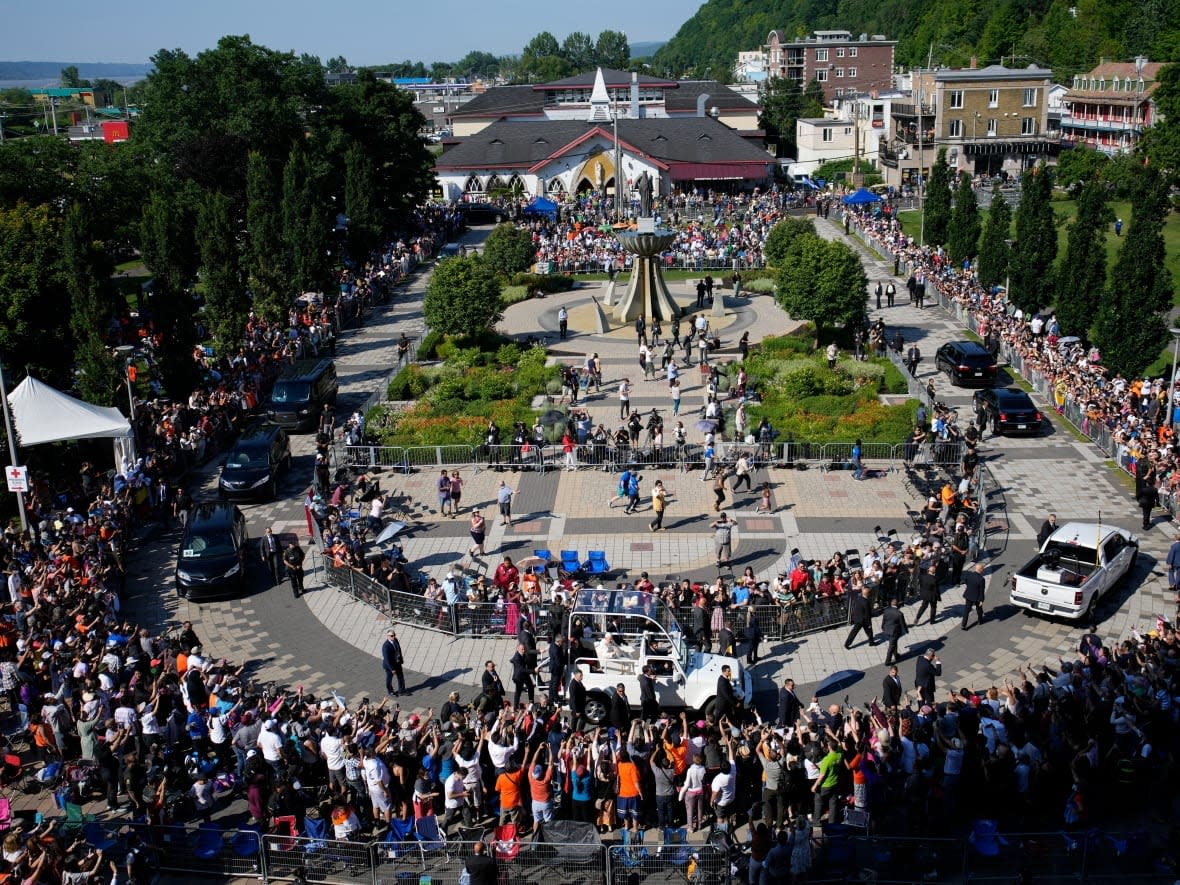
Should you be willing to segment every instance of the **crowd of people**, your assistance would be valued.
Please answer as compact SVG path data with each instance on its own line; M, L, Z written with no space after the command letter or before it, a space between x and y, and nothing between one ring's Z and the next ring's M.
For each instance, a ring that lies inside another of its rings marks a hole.
M1174 513L1180 485L1180 466L1169 416L1169 403L1176 400L1168 378L1126 378L1103 367L1097 347L1084 347L1076 335L1080 330L1062 329L1055 315L1023 311L1010 304L1001 288L987 289L980 284L973 267L957 267L948 261L942 247L921 247L893 218L858 212L853 217L864 235L898 258L914 278L932 286L939 296L973 316L980 335L995 353L1001 353L1030 380L1044 382L1041 390L1051 396L1056 408L1073 419L1082 431L1099 442L1136 479L1136 499L1143 512L1143 528L1150 528L1152 508L1161 503Z

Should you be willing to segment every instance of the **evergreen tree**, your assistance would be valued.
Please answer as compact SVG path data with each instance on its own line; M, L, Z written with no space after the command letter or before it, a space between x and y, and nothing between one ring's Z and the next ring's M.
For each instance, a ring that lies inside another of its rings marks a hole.
M285 322L290 290L287 274L284 269L283 225L281 216L279 187L269 160L259 152L251 152L247 164L246 246L245 267L248 282L253 296L253 306L256 313L272 322Z
M214 191L206 193L198 214L196 235L202 261L201 278L204 286L205 320L213 339L216 352L220 354L233 354L239 347L245 323L248 305L239 267L239 258L229 198Z
M981 228L978 204L972 185L971 175L964 173L960 175L958 187L955 192L955 201L948 228L947 241L947 252L951 261L957 266L962 262L973 258L977 254Z
M1168 338L1165 319L1172 304L1172 278L1165 264L1165 247L1162 232L1170 207L1161 172L1152 165L1140 169L1130 222L1110 278L1110 285L1100 305L1095 330L1095 341L1101 351L1104 365L1129 377L1137 374L1158 357Z
M1076 218L1069 228L1066 253L1057 274L1056 311L1059 323L1065 334L1088 338L1106 286L1107 271L1106 262L1105 229L1114 219L1113 213L1106 204L1107 184L1099 178L1085 182L1078 200Z
M1001 192L997 183L993 192L992 201L986 224L983 231L978 264L978 275L980 283L987 289L1005 283L1009 272L1010 256L1010 248L1008 241L1010 235L1012 215L1010 207Z
M501 317L500 284L493 271L478 257L449 258L437 263L423 299L423 315L429 330L450 335L477 335L493 325Z
M113 406L122 379L121 370L106 347L104 336L114 305L111 278L111 263L104 250L95 242L82 207L75 203L64 215L62 230L62 268L71 303L70 327L74 340L74 352L79 372L79 392L86 401L103 406Z
M795 237L782 261L776 268L777 286L776 299L794 320L809 320L815 325L817 346L826 328L839 325L846 326L864 319L867 302L867 280L864 269L855 252L843 242L824 240L814 234L803 233Z
M1012 251L1010 300L1025 312L1036 311L1054 301L1053 269L1057 248L1056 218L1050 202L1053 184L1053 171L1042 164L1033 170L1026 171L1022 177L1021 200L1016 212L1016 241Z
M924 201L924 240L927 245L938 245L946 243L951 213L950 169L947 163L945 148L940 148L927 183Z
M327 220L323 213L323 205L318 196L311 166L306 152L300 144L291 149L283 177L282 210L283 237L292 286L296 292L320 290L324 285L328 276L327 245Z
M193 259L196 253L182 209L183 204L178 195L171 194L162 188L154 191L144 208L140 239L141 251L145 264L153 273L152 290L149 302L151 317L165 344L158 353L158 365L162 382L169 393L176 399L186 399L197 381L196 365L192 357L192 348L196 341L193 300L186 287L197 271Z
M376 191L376 178L373 163L359 146L354 145L348 149L345 159L345 192L344 209L347 220L347 241L349 255L355 266L362 267L373 251L381 244L382 228L379 213L374 203L374 195Z

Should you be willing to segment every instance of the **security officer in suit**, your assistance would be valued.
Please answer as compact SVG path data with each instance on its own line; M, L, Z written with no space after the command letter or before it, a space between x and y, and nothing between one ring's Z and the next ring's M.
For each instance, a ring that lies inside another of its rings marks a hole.
M965 605L961 623L961 627L965 632L968 628L968 617L973 609L977 614L977 624L982 624L984 620L983 604L986 590L985 568L983 563L978 563L964 576L964 595Z
M904 694L899 675L898 668L895 664L890 666L888 674L884 677L882 685L882 700L886 709L891 709L900 706Z
M888 645L885 662L887 666L893 664L898 658L898 642L908 629L905 620L904 614L901 610L899 599L895 596L883 614L882 629L888 639Z
M656 692L656 683L653 671L650 665L644 665L638 679L640 691L641 715L645 721L652 722L659 718L660 710Z
M876 644L872 630L872 609L869 597L870 589L866 586L861 594L852 596L849 603L849 615L852 628L844 644L845 649L851 648L852 642L858 633L863 630L870 646Z
M941 675L942 665L933 648L928 648L922 657L918 658L916 665L914 686L918 691L923 704L931 705L935 702L936 678Z
M930 624L935 622L937 615L937 609L940 596L937 577L937 570L935 565L931 564L928 568L924 569L919 576L918 593L921 603L915 618L915 627L919 622L924 612L929 608L930 612Z
M278 584L280 577L280 565L282 561L283 546L279 540L273 533L272 528L268 526L263 537L260 542L260 554L262 559L266 564L272 578L272 584Z
M803 708L803 704L795 693L795 684L793 680L788 678L780 689L778 701L778 715L777 726L785 728L793 727L796 723Z
M303 592L304 571L303 566L305 555L297 539L283 551L282 557L294 596L298 598Z

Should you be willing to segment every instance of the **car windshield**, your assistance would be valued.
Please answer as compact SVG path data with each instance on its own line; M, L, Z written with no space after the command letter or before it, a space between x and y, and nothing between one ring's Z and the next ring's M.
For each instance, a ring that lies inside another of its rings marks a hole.
M272 402L281 404L306 402L309 398L310 386L307 382L280 382L275 385L272 395Z
M235 550L231 535L225 529L207 532L195 531L188 536L181 551L181 560L194 560L209 559L233 554Z
M235 469L250 467L266 466L266 449L253 447L241 447L234 450L229 456L226 463L226 468Z

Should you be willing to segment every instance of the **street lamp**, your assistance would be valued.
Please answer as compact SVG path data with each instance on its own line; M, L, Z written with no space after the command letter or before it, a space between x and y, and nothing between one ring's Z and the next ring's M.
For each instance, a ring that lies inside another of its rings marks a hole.
M1174 421L1175 407L1174 400L1177 366L1177 361L1180 356L1180 328L1176 327L1170 327L1169 332L1173 336L1174 342L1172 371L1169 378L1168 387L1168 397L1167 401L1168 411L1168 422L1169 426L1174 426Z

